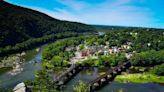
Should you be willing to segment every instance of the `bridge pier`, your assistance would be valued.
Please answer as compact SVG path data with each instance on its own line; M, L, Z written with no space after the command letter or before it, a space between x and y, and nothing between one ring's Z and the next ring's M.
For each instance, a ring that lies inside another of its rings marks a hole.
M126 70L127 69L131 66L130 62L125 62L124 64L115 68L111 70L110 70L103 75L102 75L89 83L91 85L90 88L90 92L95 92L93 91L99 89L109 83L109 81L113 81L115 77L119 74L121 74L121 72Z
M80 64L77 64L73 65L68 69L60 75L56 77L54 81L53 82L54 86L58 86L56 87L61 88L59 87L65 84L70 80L71 80L72 76L73 77L83 69L83 66L79 65Z

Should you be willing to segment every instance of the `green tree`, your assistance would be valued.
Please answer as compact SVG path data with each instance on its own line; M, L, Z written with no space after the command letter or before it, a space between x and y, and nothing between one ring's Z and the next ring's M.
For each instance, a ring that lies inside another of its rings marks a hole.
M52 62L54 66L62 66L63 60L63 58L59 56L55 56L51 59L51 63Z
M85 48L83 44L82 43L79 47L80 50L83 50Z
M86 84L85 85L83 81L79 81L79 84L73 87L74 92L90 92L90 86Z
M160 65L155 66L153 70L152 70L154 74L156 74L160 76L164 76L164 64Z
M131 63L135 66L151 66L158 65L164 63L164 59L163 54L164 54L164 50L157 51L153 50L149 50L151 51L140 52L142 53L137 53L133 54L133 56L130 61L131 61Z

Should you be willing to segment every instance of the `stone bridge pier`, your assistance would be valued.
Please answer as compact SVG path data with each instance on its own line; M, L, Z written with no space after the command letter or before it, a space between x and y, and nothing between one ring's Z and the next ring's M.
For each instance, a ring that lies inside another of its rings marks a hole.
M108 71L103 75L102 75L89 83L90 85L90 92L95 92L93 91L97 90L106 85L110 82L112 82L117 75L122 74L120 73L127 70L125 69L127 69L131 66L130 62L127 62L123 63L124 64L118 66L115 68Z

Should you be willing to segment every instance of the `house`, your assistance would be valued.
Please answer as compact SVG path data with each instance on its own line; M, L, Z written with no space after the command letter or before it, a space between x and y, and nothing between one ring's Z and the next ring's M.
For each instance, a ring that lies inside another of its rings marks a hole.
M118 51L120 50L116 47L112 47L114 53L120 52Z
M104 46L105 51L106 50L110 48L108 46Z
M111 54L113 53L113 49L109 48L111 49L108 50L110 55Z
M98 55L103 55L104 53L104 51L102 49L98 51Z
M121 47L124 49L130 49L130 46L128 45L122 45Z
M109 51L106 51L105 49L104 54L105 55L109 55Z
M76 48L77 51L80 51L80 46L79 44Z
M126 42L127 45L132 45L132 42Z
M126 58L129 59L133 56L132 55L131 53L126 53Z
M104 35L106 33L102 32L98 32L99 35Z
M80 53L81 57L85 57L89 55L88 54L87 51L81 51Z
M75 47L68 47L64 50L67 51L71 51L75 50Z
M86 49L90 48L86 45L84 45L84 48Z
M88 49L87 52L89 56L95 56L95 51L91 49Z
M119 52L125 51L125 49L123 48L119 48L121 47L118 48Z

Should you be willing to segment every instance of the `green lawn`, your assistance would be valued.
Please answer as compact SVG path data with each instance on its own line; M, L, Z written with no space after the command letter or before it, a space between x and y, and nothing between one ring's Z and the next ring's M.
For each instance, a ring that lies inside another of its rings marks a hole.
M164 83L164 76L158 76L153 74L147 73L142 73L144 74L140 73L136 73L134 74L130 74L118 75L115 79L116 82L126 82L141 83L153 82L158 83Z

